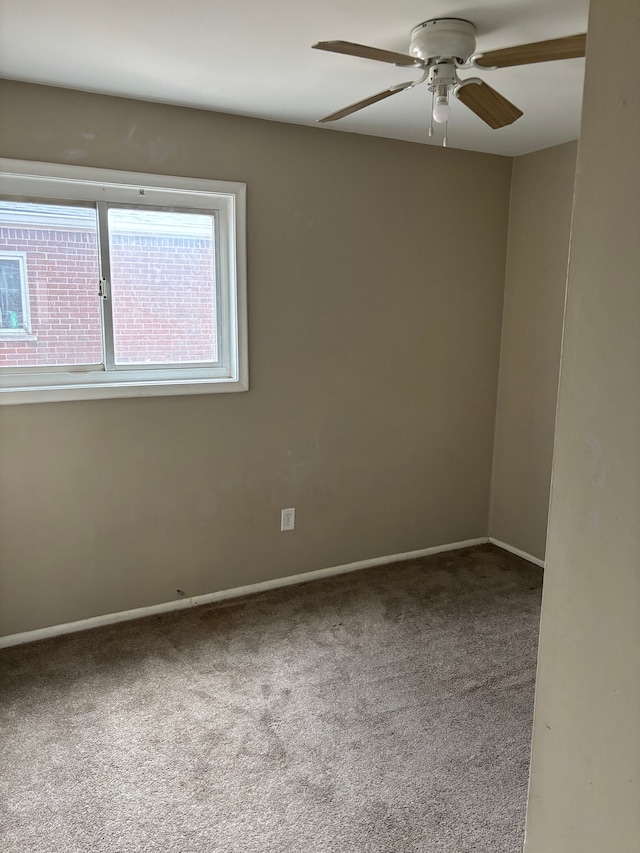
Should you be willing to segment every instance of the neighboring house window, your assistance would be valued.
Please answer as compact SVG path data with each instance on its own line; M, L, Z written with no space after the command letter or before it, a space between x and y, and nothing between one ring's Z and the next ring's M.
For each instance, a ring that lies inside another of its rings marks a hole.
M0 160L0 403L122 396L202 393L248 389L246 325L245 230L245 185Z
M30 323L29 300L26 265L26 254L17 252L6 252L0 250L0 339L22 337L26 336L30 331Z

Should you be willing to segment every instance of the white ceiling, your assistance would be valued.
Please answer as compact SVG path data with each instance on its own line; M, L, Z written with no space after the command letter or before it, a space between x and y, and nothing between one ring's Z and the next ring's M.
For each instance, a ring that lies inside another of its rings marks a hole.
M310 125L320 117L400 82L419 76L414 70L310 49L319 40L342 39L407 53L411 28L432 17L461 17L477 25L477 49L481 51L587 31L588 0L335 0L226 0L19 0L0 0L0 76L16 79ZM449 132L449 146L514 156L578 138L585 60L575 59L509 69L465 73L483 77L525 112L513 126L493 131L459 102L453 103ZM427 143L429 95L425 86L397 95L328 126L326 132L348 131Z

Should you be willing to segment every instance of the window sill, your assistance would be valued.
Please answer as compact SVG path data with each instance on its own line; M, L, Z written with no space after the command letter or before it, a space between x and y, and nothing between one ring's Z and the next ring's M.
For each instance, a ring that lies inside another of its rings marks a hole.
M36 334L32 334L21 330L10 330L4 329L0 331L0 342L8 343L19 342L37 342L38 339Z
M88 382L83 384L40 387L24 387L0 388L0 405L106 399L160 396L177 396L248 391L248 383L235 379L181 379L183 380L162 381L95 383Z

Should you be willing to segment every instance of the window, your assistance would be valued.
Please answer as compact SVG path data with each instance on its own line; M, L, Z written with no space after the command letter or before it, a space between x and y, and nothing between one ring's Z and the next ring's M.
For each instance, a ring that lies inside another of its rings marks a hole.
M246 390L248 386L246 329L245 230L245 185L0 160L0 403Z
M0 340L8 338L24 338L30 334L30 321L29 302L26 272L26 253L4 251L0 250Z

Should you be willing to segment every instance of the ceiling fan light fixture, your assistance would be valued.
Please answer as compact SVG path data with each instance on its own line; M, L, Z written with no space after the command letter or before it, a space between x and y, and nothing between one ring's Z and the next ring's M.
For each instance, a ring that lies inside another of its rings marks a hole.
M428 81L428 89L433 94L432 107L432 116L430 136L433 136L433 122L446 125L451 116L451 108L449 104L449 94L459 82L456 72L456 67L452 61L448 59L436 63L429 68Z
M466 107L493 129L504 128L520 118L523 112L480 78L459 79L458 70L480 67L486 70L582 57L586 51L586 33L479 53L476 53L475 26L467 20L456 18L439 18L425 21L412 29L409 52L405 54L345 41L325 41L314 44L312 48L414 68L423 72L419 79L395 85L381 92L350 105L318 120L323 123L340 119L402 91L409 90L426 82L432 98L429 138L434 136L434 122L444 125L443 146L447 144L447 124L451 115L449 100L451 93Z
M435 102L433 108L433 120L440 124L444 124L449 121L451 114L451 108L448 102L448 93L440 94L435 96Z

